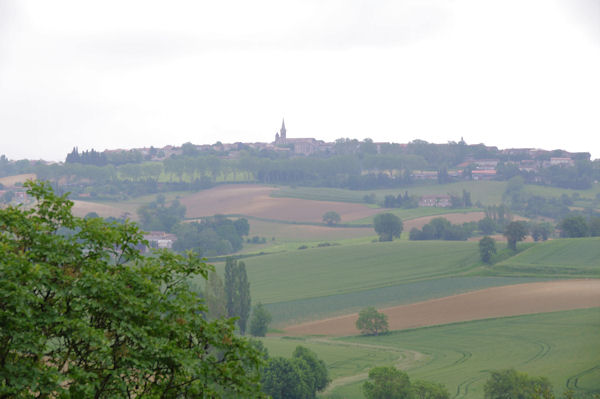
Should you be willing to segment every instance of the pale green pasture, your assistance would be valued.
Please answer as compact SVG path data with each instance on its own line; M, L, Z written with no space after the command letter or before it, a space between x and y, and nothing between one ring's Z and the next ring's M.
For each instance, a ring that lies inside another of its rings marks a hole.
M341 294L400 284L414 281L458 275L467 272L478 262L479 256L476 242L418 242L402 241L365 243L363 238L363 242L352 245L346 245L290 251L244 259L251 286L253 300L271 303Z
M539 243L516 255L495 265L491 270L496 275L533 275L537 276L594 277L600 276L600 236L591 238L559 239Z
M427 355L427 361L406 369L411 379L424 379L444 383L455 398L482 398L484 384L491 370L511 368L536 376L546 376L552 383L558 395L568 388L576 390L581 393L600 392L600 308L588 309L484 320L397 332L377 337L358 337L346 338L341 341L360 344L388 346L397 350L413 350ZM337 388L333 391L345 398L363 398L360 391L361 381Z

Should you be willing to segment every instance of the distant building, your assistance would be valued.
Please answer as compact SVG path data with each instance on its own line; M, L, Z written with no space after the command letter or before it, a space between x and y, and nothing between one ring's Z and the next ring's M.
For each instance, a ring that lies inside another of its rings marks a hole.
M450 196L441 196L431 195L429 196L423 196L420 198L418 203L419 207L441 207L443 208L451 206L451 200Z
M161 231L152 231L144 235L144 239L147 240L150 248L161 249L172 249L173 244L176 240L176 235L172 234Z
M473 180L491 180L495 178L496 176L496 170L491 169L487 169L485 170L472 170L471 175Z
M436 171L413 171L411 176L415 179L418 180L436 180L438 177L438 172Z
M332 146L325 143L324 141L313 138L287 138L287 132L284 121L283 119L280 131L275 136L275 140L274 144L277 146L289 146L293 152L293 153L303 155L310 155L317 152L330 150Z
M553 166L574 166L575 162L571 158L563 157L552 157L554 158L550 158L550 165Z

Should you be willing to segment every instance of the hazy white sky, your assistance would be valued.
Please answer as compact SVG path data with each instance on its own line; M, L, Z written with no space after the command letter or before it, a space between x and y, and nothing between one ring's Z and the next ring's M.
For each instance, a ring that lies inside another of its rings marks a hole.
M460 141L508 147L536 147L591 152L594 158L600 158L600 0L398 0L394 1L326 0L230 0L210 1L188 0L161 1L139 0L0 0L0 152L12 159L22 158L63 160L72 147L97 150L171 144L249 141L271 141L284 116L289 137L314 137L330 141L343 137L384 141L407 142L417 138L433 142Z

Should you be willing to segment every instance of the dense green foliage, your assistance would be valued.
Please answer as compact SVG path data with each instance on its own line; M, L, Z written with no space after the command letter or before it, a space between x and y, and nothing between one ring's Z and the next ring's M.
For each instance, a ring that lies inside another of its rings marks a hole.
M465 223L462 225L455 225L451 223L446 219L442 217L438 217L433 219L428 223L424 225L422 229L414 228L410 230L409 237L410 240L435 240L462 241L467 240L477 228L477 224L473 223Z
M374 307L367 307L359 312L358 318L356 322L356 328L361 331L362 334L368 334L379 335L380 333L384 333L388 331L388 325L387 316L383 313L378 312Z
M143 243L142 233L131 223L109 224L98 218L83 219L71 216L72 203L64 197L55 196L46 183L27 183L29 193L38 201L30 210L12 206L0 211L0 398L55 397L65 398L164 397L218 397L231 394L247 397L260 396L258 381L259 356L246 341L235 336L232 320L219 319L209 322L202 315L207 309L186 282L194 276L206 277L210 268L194 255L184 257L167 251L157 252L151 257L142 257L136 248Z
M227 313L228 317L237 317L237 325L241 334L245 334L247 323L249 316L251 307L250 286L247 276L245 264L229 257L226 262L224 284L225 288Z
M274 399L310 399L315 398L318 391L322 391L330 381L325 363L317 357L315 353L309 349L301 346L297 346L293 354L291 359L280 357L275 357L270 359L262 374L263 391L269 395Z
M560 230L561 237L573 238L582 237L586 237L590 235L590 227L586 219L582 216L572 216L564 218L560 223L558 227Z
M505 229L504 234L507 239L508 247L514 251L517 251L516 245L518 241L522 241L526 236L528 232L527 226L525 222L519 221L513 221L508 224Z
M375 216L374 221L374 227L375 231L379 236L379 241L391 241L395 238L399 237L403 229L403 224L400 218L395 215L391 213L383 213Z
M324 214L322 218L323 222L329 225L333 225L338 223L341 221L341 217L338 212L333 211L329 211Z
M249 231L249 225L247 219L241 218L234 220L229 219L220 214L213 217L206 217L197 222L181 223L172 228L177 238L172 248L177 251L182 251L191 250L203 256L226 255L240 250L243 245L243 237L248 235Z
M481 259L484 263L491 263L492 256L496 253L496 249L495 240L488 236L484 236L479 242L479 247Z
M524 373L519 372L513 369L504 369L506 370L492 371L490 377L486 382L484 387L485 399L498 399L511 398L518 399L528 399L538 397L547 397L552 394L552 386L546 378L542 377L531 377Z
M149 230L172 232L174 227L184 218L186 210L185 206L181 205L178 200L174 200L169 206L166 205L164 196L159 195L156 200L147 205L142 206L137 210L142 228Z
M411 389L409 377L405 372L399 370L394 367L376 367L369 371L368 379L363 385L363 391L366 399L409 399L411 396Z
M250 333L254 336L260 337L264 337L268 331L268 327L272 319L271 315L265 308L263 304L259 302L253 309L250 321Z

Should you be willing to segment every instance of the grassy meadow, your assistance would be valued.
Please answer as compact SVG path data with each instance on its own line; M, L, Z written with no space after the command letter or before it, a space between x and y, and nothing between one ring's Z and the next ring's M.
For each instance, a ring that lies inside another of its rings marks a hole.
M347 293L389 286L420 280L459 275L470 270L479 258L476 242L412 242L399 240L391 242L371 242L352 245L345 245L306 249L254 257L244 259L255 302L261 300L264 304Z
M480 263L478 242L421 241L398 240L386 243L374 242L367 238L340 240L335 246L319 247L317 243L308 244L306 249L300 250L294 242L283 243L264 250L266 254L245 258L254 303L262 302L272 314L275 327L355 312L366 306L384 307L426 300L484 288L561 278L597 277L600 273L600 247L598 238L553 240L544 242L519 244L521 251L492 266ZM216 263L217 272L222 273L223 263Z
M390 348L390 352L401 350L420 352L426 357L402 367L412 379L424 379L444 383L454 398L483 398L483 386L491 370L513 368L535 376L547 376L552 383L558 395L568 388L583 393L600 392L600 346L598 342L600 326L600 308L587 309L483 320L396 332L377 337L355 337L338 339L342 342ZM351 383L338 386L331 391L338 396L350 399L363 397L360 388L363 381L347 380ZM329 358L325 351L323 357L331 369L340 367L339 358ZM372 365L395 365L394 361L383 362L374 358ZM361 369L369 368L361 360ZM266 346L271 347L267 339Z
M496 275L503 275L569 277L600 277L600 236L591 238L559 239L537 243L526 250L495 265L491 271Z

